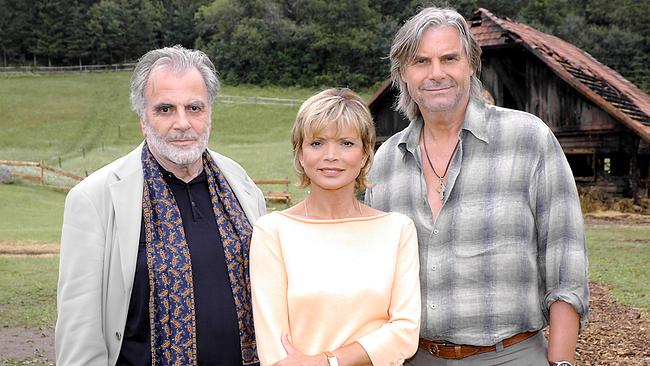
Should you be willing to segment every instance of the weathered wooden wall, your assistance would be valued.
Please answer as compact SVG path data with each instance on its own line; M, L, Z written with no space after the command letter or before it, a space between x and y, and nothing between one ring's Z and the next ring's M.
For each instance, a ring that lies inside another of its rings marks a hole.
M371 107L371 111L375 123L377 138L377 144L379 145L391 136L408 126L409 122L404 116L393 109L393 103L397 100L398 90L390 88L380 99L379 97Z
M483 51L483 68L481 76L484 86L492 95L497 105L527 111L540 117L553 131L563 148L571 165L579 185L586 187L597 187L610 194L628 196L639 193L647 197L648 177L648 148L635 133L585 97L556 75L539 59L533 56L521 46L520 48L500 48ZM633 192L632 187L637 187L637 192Z

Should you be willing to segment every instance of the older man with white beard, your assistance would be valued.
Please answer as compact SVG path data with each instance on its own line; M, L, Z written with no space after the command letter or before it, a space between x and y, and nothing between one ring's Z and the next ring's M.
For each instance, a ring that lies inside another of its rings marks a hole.
M248 365L257 363L248 273L248 252L252 223L265 212L264 196L237 163L207 148L211 125L211 107L220 87L214 66L203 52L176 46L150 51L139 60L131 81L131 106L140 118L145 141L129 154L96 171L71 190L66 200L62 233L59 281L57 297L56 354L59 365Z

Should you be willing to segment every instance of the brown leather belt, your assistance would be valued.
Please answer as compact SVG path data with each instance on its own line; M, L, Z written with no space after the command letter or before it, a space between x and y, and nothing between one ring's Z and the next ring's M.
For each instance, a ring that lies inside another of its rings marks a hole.
M421 338L419 339L419 347L427 351L431 354L435 356L447 359L460 359L474 355L483 353L496 351L496 345L488 346L457 345L452 343L431 341ZM519 333L509 338L505 339L501 342L504 348L516 344L529 338L538 333L537 330L533 332L525 332Z

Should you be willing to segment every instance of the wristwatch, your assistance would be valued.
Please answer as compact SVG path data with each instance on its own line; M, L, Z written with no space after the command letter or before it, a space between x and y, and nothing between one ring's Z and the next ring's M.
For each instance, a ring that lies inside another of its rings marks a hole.
M324 352L327 358L328 366L339 366L338 361L338 360L334 354L330 351L326 351Z
M549 365L552 366L573 366L570 362L566 361L556 361L558 362L549 361Z

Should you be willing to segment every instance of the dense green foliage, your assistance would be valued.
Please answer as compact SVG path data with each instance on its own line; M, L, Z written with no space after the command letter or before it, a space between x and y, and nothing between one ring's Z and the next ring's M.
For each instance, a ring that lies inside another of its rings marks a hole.
M134 61L146 51L164 44L181 44L190 48L196 39L194 15L199 7L209 2L209 0L66 0L0 0L0 50L4 65L12 64L63 65L115 63Z
M402 23L422 6L434 4L452 6L468 17L481 6L498 15L526 23L576 44L644 89L650 92L650 8L646 1L626 0L379 0L192 0L0 0L0 49L3 64L68 65L132 62L149 49L174 44L200 48L210 54L226 81L234 83L316 86L339 85L368 87L383 81L389 74L387 56L393 35Z

